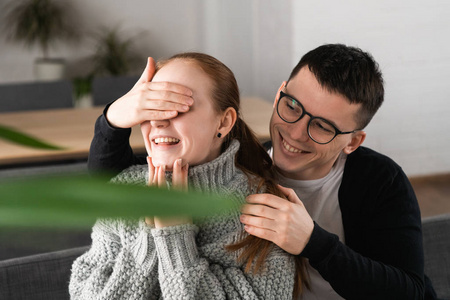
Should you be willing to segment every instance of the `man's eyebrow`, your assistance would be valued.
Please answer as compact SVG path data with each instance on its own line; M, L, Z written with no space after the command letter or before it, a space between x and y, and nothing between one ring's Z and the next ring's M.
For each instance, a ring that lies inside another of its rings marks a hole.
M325 118L321 116L317 115L313 115L313 117L317 117L325 120L330 123L338 129L340 130L338 125L333 121L327 118ZM287 84L284 88L286 92L285 94L286 94L290 97L295 100L303 106L305 105L301 102L295 97L290 94L287 90Z

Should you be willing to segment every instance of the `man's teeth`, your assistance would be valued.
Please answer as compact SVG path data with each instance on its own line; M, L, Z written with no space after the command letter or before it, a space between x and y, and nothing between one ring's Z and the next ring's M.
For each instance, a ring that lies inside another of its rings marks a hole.
M155 140L154 140L156 144L161 143L177 143L181 140L175 138L165 137L163 138L155 138Z
M301 150L294 148L289 145L283 140L283 142L282 142L285 149L290 152L294 153L298 153L302 152Z

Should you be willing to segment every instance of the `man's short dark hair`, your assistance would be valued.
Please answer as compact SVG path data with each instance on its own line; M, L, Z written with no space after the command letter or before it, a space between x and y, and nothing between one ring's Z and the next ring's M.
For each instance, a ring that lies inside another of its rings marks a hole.
M337 93L347 98L350 103L362 104L356 120L360 129L365 128L368 124L381 105L384 99L384 91L382 74L377 63L370 54L361 50L361 49L340 44L327 44L319 47L305 54L290 75L289 80L296 76L303 67L308 66L309 70L314 74L319 84L331 93Z

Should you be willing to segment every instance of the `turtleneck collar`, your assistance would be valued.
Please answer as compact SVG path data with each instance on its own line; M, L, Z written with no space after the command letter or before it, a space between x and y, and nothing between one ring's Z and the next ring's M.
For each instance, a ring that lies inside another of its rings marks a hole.
M234 177L237 171L235 163L235 157L240 145L239 141L233 140L225 151L217 158L207 163L192 167L189 167L188 174L188 181L190 186L201 192L217 192L221 186L226 186ZM166 172L166 179L170 186L171 185L172 179L172 172Z

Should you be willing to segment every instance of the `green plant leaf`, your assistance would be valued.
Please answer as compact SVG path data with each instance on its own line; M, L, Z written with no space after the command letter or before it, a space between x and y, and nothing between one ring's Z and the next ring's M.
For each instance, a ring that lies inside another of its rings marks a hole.
M239 209L235 203L227 198L216 195L208 195L194 191L186 192L133 185L107 184L104 177L81 175L63 176L12 181L0 184L0 226L27 227L76 228L90 228L97 218L137 218L147 216L175 216L180 215L197 217L226 212Z
M47 143L29 135L20 132L8 127L0 125L0 138L7 140L14 143L29 147L42 149L53 150L63 150L64 148L54 145Z

